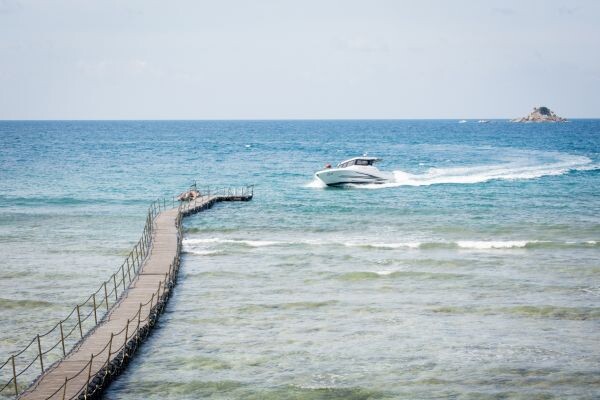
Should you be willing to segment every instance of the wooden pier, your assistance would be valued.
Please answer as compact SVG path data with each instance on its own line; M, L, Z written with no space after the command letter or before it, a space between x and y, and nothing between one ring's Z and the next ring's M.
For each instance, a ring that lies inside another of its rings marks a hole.
M24 350L11 356L0 368L0 398L11 395L20 399L85 399L98 398L106 387L125 367L141 342L147 336L163 309L174 287L180 262L182 231L181 218L204 210L221 201L250 201L253 196L253 186L243 188L214 190L188 202L179 202L163 200L156 201L150 207L143 236L120 268L84 303L76 306L73 312L47 333L36 336ZM23 381L32 368L37 368L40 375L27 387ZM47 366L52 355L58 352L59 360ZM93 326L88 330L83 327L87 320ZM58 338L57 342L45 343L53 336ZM23 369L16 367L19 362L27 366ZM77 339L71 348L68 341ZM104 316L97 316L103 310Z

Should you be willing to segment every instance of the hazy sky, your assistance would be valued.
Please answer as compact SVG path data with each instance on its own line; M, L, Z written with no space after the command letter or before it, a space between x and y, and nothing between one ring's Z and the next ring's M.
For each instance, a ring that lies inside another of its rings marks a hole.
M490 0L338 1L316 0L278 1L32 0L0 0L0 119L233 119L308 118L495 118L525 116L534 105L546 105L565 117L600 117L600 1L596 0Z

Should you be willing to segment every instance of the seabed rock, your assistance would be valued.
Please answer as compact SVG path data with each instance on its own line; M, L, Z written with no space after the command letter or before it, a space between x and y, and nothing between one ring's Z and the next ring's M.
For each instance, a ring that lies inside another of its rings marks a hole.
M531 113L528 116L511 120L511 122L519 122L523 123L536 122L566 122L567 119L558 116L551 110L547 107L542 106L540 107L535 107Z

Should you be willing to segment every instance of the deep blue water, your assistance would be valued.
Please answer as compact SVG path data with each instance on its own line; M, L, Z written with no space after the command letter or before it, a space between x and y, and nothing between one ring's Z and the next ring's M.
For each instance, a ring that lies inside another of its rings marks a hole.
M599 177L600 120L576 120L565 124L464 123L441 121L230 121L0 122L0 362L36 334L51 326L117 268L143 228L145 211L151 199L178 194L196 180L200 186L255 184L255 198L251 203L223 204L187 220L181 280L158 329L127 372L112 385L107 398L328 398L535 398L594 398L600 390L600 244L600 212ZM394 172L398 182L376 187L324 189L315 184L312 175L324 165L366 153L383 158L380 169Z

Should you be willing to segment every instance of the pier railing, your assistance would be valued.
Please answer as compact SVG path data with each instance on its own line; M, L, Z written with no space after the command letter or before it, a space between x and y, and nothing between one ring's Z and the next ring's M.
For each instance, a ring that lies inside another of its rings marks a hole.
M99 352L90 354L90 359L80 370L70 377L65 377L64 383L45 399L64 399L88 398L94 398L98 391L104 387L105 382L111 380L118 375L130 360L134 352L156 322L166 303L176 282L177 273L179 268L179 257L182 241L181 214L179 214L176 223L178 229L177 236L177 250L176 255L169 266L169 271L165 275L164 279L159 282L157 290L146 303L140 303L137 312L129 317L125 326L120 331L111 333L110 339Z
M200 195L194 199L187 201L183 201L179 203L179 211L184 214L188 214L190 210L196 209L199 204L205 204L209 200L217 200L221 197L228 199L239 199L252 198L254 191L254 185L247 185L240 187L209 187L199 191Z
M77 304L65 318L61 320L50 329L44 333L36 335L23 349L12 355L0 365L0 396L5 396L9 391L18 396L22 390L28 386L33 378L46 370L50 365L66 356L85 335L101 321L110 310L112 305L116 303L132 281L138 274L142 265L152 246L153 220L160 211L159 201L155 200L149 206L142 235L121 265L106 281L102 282L96 291L81 303Z
M84 301L76 305L68 315L45 333L36 335L23 349L13 354L0 365L0 398L13 395L17 397L29 386L36 376L41 375L55 363L68 355L82 340L91 331L109 314L113 305L117 303L139 273L142 265L151 250L155 219L160 212L178 207L177 225L178 231L178 247L177 256L169 268L169 272L150 301L150 312L144 320L140 320L143 310L149 304L141 304L137 314L129 319L137 324L132 331L129 321L125 329L125 337L120 346L113 347L112 339L101 352L92 356L87 368L91 372L91 363L99 357L105 357L107 368L112 356L122 354L121 363L124 362L128 343L133 340L137 342L145 333L141 331L148 319L156 318L157 312L164 304L174 283L179 263L179 255L181 244L181 218L197 205L200 201L222 197L248 197L253 195L253 185L240 188L222 187L207 188L200 191L200 196L190 201L178 201L174 195L170 200L166 198L154 200L149 206L142 235L119 268ZM49 397L65 398L67 384L85 372L85 368L76 375L65 380L62 396L57 392ZM113 338L124 333L113 333Z

